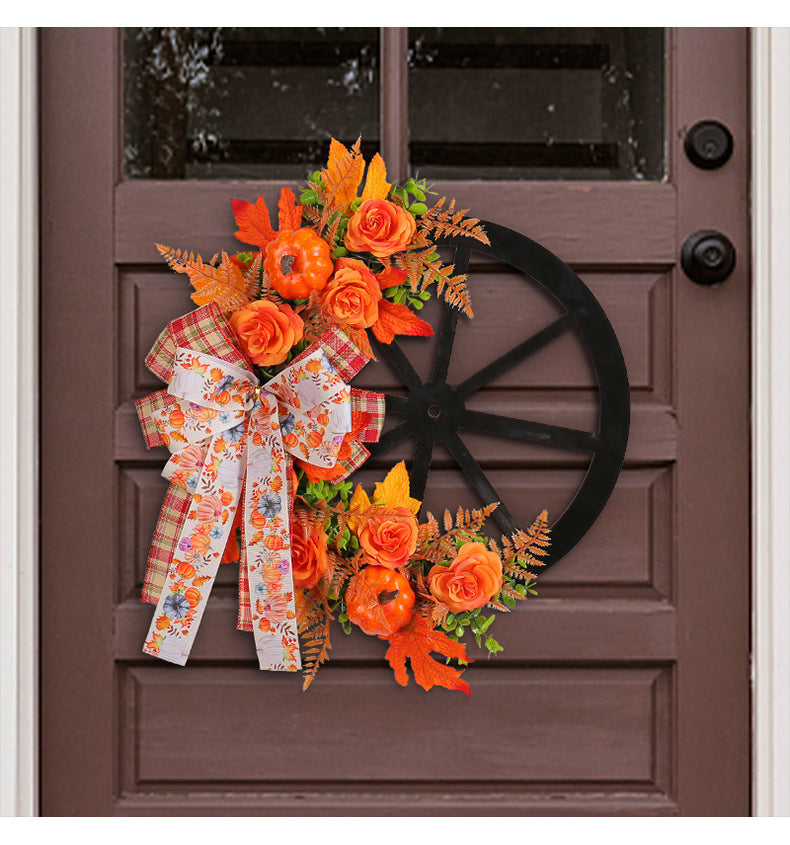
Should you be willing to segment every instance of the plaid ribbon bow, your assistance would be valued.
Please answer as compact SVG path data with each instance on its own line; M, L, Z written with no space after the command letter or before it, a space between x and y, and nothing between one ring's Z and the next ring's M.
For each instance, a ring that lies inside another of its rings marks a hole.
M186 662L236 516L240 517L244 539L240 561L240 627L253 630L261 669L296 670L300 665L290 553L290 512L293 500L291 454L317 466L334 467L343 440L352 429L352 414L364 412L369 423L359 439L378 440L383 418L383 396L354 389L345 383L368 361L340 330L329 331L263 386L233 343L233 337L219 309L212 303L170 324L145 360L150 369L169 383L169 388L138 401L137 408L149 448L165 443L173 453L162 474L171 481L152 546L143 598L158 604L143 651L180 665ZM363 462L368 453L358 442L339 473L344 476Z

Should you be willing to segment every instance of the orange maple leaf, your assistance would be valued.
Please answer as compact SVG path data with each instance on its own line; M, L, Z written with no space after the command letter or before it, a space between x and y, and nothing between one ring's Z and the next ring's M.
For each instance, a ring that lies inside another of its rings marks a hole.
M277 236L272 226L268 208L263 198L259 196L255 204L251 203L245 200L237 199L231 199L231 204L236 222L239 228L234 237L245 243L255 245L262 249Z
M269 210L264 199L259 196L254 204L245 200L231 199L231 205L239 230L234 234L241 242L257 246L262 250L278 236L272 226ZM280 232L301 228L302 206L297 203L294 193L286 186L281 189L278 205L278 223Z
M416 515L419 511L422 501L414 499L410 496L410 480L404 461L400 461L388 473L383 481L375 484L373 499L373 504L391 508L400 507L406 508Z
M430 325L416 316L406 304L393 303L383 298L379 303L378 318L372 327L375 337L381 342L387 344L391 343L396 335L423 336L433 336L434 332Z
M469 685L460 677L463 670L458 670L444 663L439 663L430 656L432 652L470 662L467 657L465 646L433 627L433 621L417 612L408 625L387 637L379 637L387 640L390 644L385 656L393 669L396 681L402 686L408 686L408 677L405 658L409 658L416 683L428 692L433 686L441 686L451 690L458 690L471 695Z
M374 199L385 200L387 197L392 186L387 180L386 166L384 160L377 152L369 163L366 178L361 200Z
M292 230L301 228L302 213L302 206L297 203L294 193L288 188L285 187L281 189L278 207L279 213L279 231Z

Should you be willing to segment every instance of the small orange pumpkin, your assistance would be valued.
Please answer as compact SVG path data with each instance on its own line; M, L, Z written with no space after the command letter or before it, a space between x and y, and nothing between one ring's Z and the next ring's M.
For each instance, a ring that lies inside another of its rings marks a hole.
M176 571L179 576L186 579L190 579L194 577L196 573L195 567L184 561L182 561L177 564Z
M270 550L275 551L279 550L283 548L283 540L279 535L275 534L271 534L265 539L264 543L265 547Z
M308 444L312 447L316 448L322 444L323 438L320 432L313 431L308 434L307 439Z
M177 407L169 413L169 423L173 428L178 429L184 425L185 421L185 416L181 408Z
M199 590L193 587L191 587L185 591L184 596L193 608L200 602L202 596Z
M366 634L385 636L393 633L406 625L412 618L415 596L407 578L398 571L374 564L365 567L350 580L346 593L346 612L349 620L361 628Z
M312 228L304 227L297 230L285 230L280 232L275 239L266 246L263 266L273 288L285 299L302 299L308 297L311 291L323 289L332 274L334 267L331 257L329 244L318 235Z

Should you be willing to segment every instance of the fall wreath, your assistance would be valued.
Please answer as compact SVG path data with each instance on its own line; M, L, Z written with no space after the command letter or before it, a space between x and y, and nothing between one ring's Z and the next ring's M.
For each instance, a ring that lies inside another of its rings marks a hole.
M490 656L502 650L491 631L497 611L508 611L528 596L550 539L545 511L528 529L496 541L486 534L486 521L497 505L419 518L421 502L412 498L405 463L396 464L370 492L346 479L370 455L364 444L378 441L384 418L383 395L347 384L373 356L367 332L386 345L398 335L431 336L432 328L416 314L433 293L472 317L465 276L442 262L434 242L445 235L489 242L481 223L442 198L429 207L430 188L423 179L390 185L380 154L365 165L358 142L349 150L333 138L326 167L312 174L298 199L288 187L280 192L276 230L264 201L231 200L239 240L256 250L218 255L206 262L198 255L157 245L170 268L189 277L198 309L168 324L145 361L168 387L136 402L148 448L165 444L172 454L162 474L171 482L153 535L142 599L157 605L143 651L177 664L185 664L220 563L239 561L239 629L253 631L260 668L304 671L305 690L329 656L331 623L336 620L347 634L355 627L389 642L386 656L400 685L407 685L407 658L417 684L427 690L434 686L470 692L461 674L470 661L463 639L470 635Z

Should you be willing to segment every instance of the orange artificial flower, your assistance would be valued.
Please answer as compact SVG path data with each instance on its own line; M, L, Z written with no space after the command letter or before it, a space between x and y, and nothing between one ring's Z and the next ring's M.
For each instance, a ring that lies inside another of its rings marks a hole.
M371 327L378 320L378 303L382 298L381 288L377 279L363 262L355 259L341 258L335 263L335 271L321 295L321 307L337 321L361 329Z
M377 199L367 199L361 203L358 209L350 218L345 237L345 245L351 252L369 252L379 258L388 256L405 249L414 237L416 230L415 218L405 209L387 200Z
M417 520L409 509L402 507L390 508L401 515L389 515L375 516L374 509L362 520L356 532L362 549L370 562L392 569L405 565L416 548L418 532Z
M482 542L468 542L461 546L455 558L449 566L437 565L433 566L428 576L430 590L434 597L446 604L452 612L456 613L481 607L500 591L502 584L502 563L498 554L488 549Z
M242 349L253 363L264 367L282 363L286 358L292 347L302 339L304 326L302 320L288 304L278 305L269 300L257 300L230 315L230 323L239 340Z
M293 579L295 586L307 589L311 589L317 586L328 569L327 538L322 526L316 523L310 523L296 518L293 523L292 536L292 565Z

